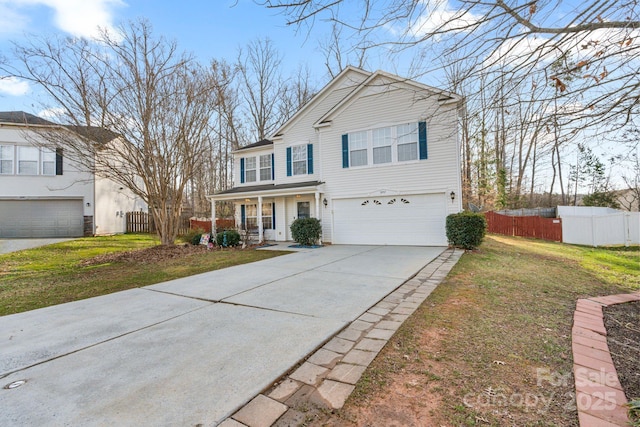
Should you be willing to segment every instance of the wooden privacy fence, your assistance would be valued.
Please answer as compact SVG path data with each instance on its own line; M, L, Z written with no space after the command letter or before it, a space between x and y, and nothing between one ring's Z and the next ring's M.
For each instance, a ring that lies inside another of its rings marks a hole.
M211 232L211 219L190 219L190 228L193 230L197 229L201 229L207 232ZM216 218L216 230L219 231L235 228L235 219Z
M126 212L126 233L155 233L156 229L152 214L145 212ZM182 218L179 227L178 234L186 234L189 230L190 227L189 218Z
M503 215L493 212L486 212L485 217L487 221L487 231L493 233L511 236L516 236L534 238L546 240L562 242L562 222L560 218L544 218L537 216L509 216Z

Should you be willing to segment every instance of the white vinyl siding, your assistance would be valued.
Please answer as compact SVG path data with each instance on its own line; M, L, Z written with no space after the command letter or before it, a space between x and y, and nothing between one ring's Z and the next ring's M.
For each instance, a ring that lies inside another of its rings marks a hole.
M349 150L350 166L354 167L367 165L368 149L367 132L365 131L363 132L356 132L349 134Z
M13 174L14 152L14 145L0 145L0 174Z
M292 147L292 175L307 175L307 145L298 145Z
M267 154L259 156L260 168L260 181L268 181L272 180L272 158L271 154Z
M34 147L22 146L18 146L18 175L38 175L39 152L38 148Z

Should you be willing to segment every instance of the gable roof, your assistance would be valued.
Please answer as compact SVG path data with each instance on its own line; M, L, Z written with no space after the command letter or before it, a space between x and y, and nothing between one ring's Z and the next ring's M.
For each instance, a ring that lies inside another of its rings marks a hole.
M330 121L330 118L347 105L355 100L356 96L372 84L372 82L379 78L385 78L392 81L392 84L396 84L405 85L418 91L429 92L438 95L438 102L448 103L451 102L459 103L463 99L460 95L440 89L412 80L379 70L370 74L368 78L359 85L332 108L328 111L314 123L313 127L319 127Z
M0 123L24 124L41 125L55 125L55 123L49 121L29 113L22 111L4 111L0 113Z
M279 136L283 133L284 129L297 120L297 118L303 114L314 104L320 99L324 97L338 82L342 81L345 76L350 73L355 73L360 74L365 78L369 77L371 73L356 67L351 66L347 66L334 78L330 81L317 93L280 127L274 132L273 136L274 138Z

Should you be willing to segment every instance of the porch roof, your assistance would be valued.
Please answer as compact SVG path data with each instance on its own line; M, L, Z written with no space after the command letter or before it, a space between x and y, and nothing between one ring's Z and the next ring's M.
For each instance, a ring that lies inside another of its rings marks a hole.
M207 197L211 200L231 200L239 198L263 196L282 196L306 192L312 192L321 191L318 187L325 183L319 181L306 181L306 182L279 184L271 184L235 187Z

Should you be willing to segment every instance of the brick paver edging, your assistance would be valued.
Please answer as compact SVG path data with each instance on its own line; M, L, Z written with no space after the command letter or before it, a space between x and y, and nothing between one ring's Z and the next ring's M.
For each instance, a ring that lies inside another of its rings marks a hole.
M572 333L573 367L576 391L576 401L580 426L585 427L604 427L629 426L626 404L627 400L619 380L608 348L602 308L611 305L635 301L640 301L640 293L633 293L581 299L577 300Z
M424 267L416 274L380 301L312 354L294 370L269 389L257 396L234 414L218 425L222 427L264 427L297 425L303 422L306 415L300 409L313 405L319 407L331 409L338 409L342 407L367 367L374 359L402 324L444 279L465 251L456 249L448 249Z

